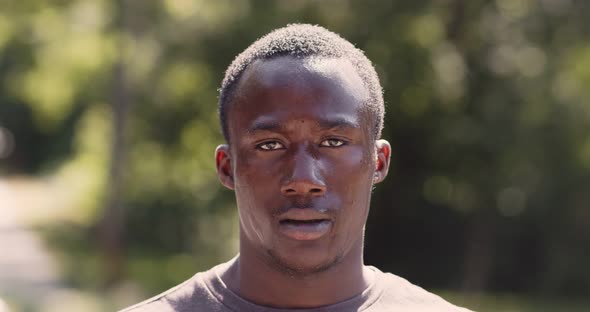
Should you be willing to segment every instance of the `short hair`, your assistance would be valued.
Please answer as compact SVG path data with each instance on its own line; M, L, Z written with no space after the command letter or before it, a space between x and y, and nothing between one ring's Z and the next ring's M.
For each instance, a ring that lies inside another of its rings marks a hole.
M230 102L241 77L250 64L257 60L268 60L283 56L292 56L298 58L310 57L314 56L332 58L343 58L350 61L358 73L369 93L369 101L364 103L374 122L374 132L375 138L379 138L383 127L384 111L384 104L382 90L377 73L370 60L365 56L363 51L357 48L351 43L337 34L317 25L301 24L290 24L284 27L275 30L257 40L235 58L227 69L220 89L219 102L219 116L223 135L226 141L230 144L228 124L227 120Z

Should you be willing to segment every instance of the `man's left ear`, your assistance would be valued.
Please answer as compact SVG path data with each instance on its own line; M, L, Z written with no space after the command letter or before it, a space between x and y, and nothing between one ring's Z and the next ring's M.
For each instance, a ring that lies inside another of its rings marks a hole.
M390 164L391 148L389 142L383 139L375 140L376 162L376 166L373 181L374 183L378 183L384 180L388 173Z

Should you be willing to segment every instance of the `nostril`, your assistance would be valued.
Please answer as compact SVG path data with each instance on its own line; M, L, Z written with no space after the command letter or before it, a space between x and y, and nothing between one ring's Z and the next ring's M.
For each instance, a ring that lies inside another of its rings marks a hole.
M291 195L304 194L319 196L322 196L325 192L325 188L319 185L308 183L301 183L289 183L289 185L284 185L281 189L282 194L289 196Z

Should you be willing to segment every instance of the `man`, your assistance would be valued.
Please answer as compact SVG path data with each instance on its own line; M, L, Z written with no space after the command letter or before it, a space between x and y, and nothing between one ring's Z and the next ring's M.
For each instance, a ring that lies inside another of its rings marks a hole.
M390 144L380 138L383 121L384 107L381 87L375 70L363 53L341 37L321 27L308 25L290 25L274 31L254 43L234 60L226 72L222 85L219 102L220 121L227 144L221 145L216 149L216 162L219 179L224 186L235 191L240 223L240 254L230 261L198 274L175 288L124 311L432 311L465 311L399 277L363 264L363 237L373 186L387 176L390 160Z

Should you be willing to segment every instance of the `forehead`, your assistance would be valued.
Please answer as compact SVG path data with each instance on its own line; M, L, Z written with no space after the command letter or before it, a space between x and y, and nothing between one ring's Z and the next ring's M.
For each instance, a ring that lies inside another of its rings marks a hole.
M329 58L313 57L297 58L289 56L284 56L266 60L255 60L244 72L237 89L237 93L243 92L252 87L265 88L275 88L288 87L295 88L321 84L327 87L333 87L334 91L339 91L353 97L359 102L363 102L369 98L368 91L364 85L363 81L350 61L342 58Z
M236 89L229 114L230 128L244 128L245 124L259 118L274 119L278 122L284 122L294 119L317 118L356 118L358 123L365 122L365 118L358 118L369 98L369 93L362 80L355 68L348 60L340 58L297 58L286 56L267 60L258 60L252 63L245 71Z

